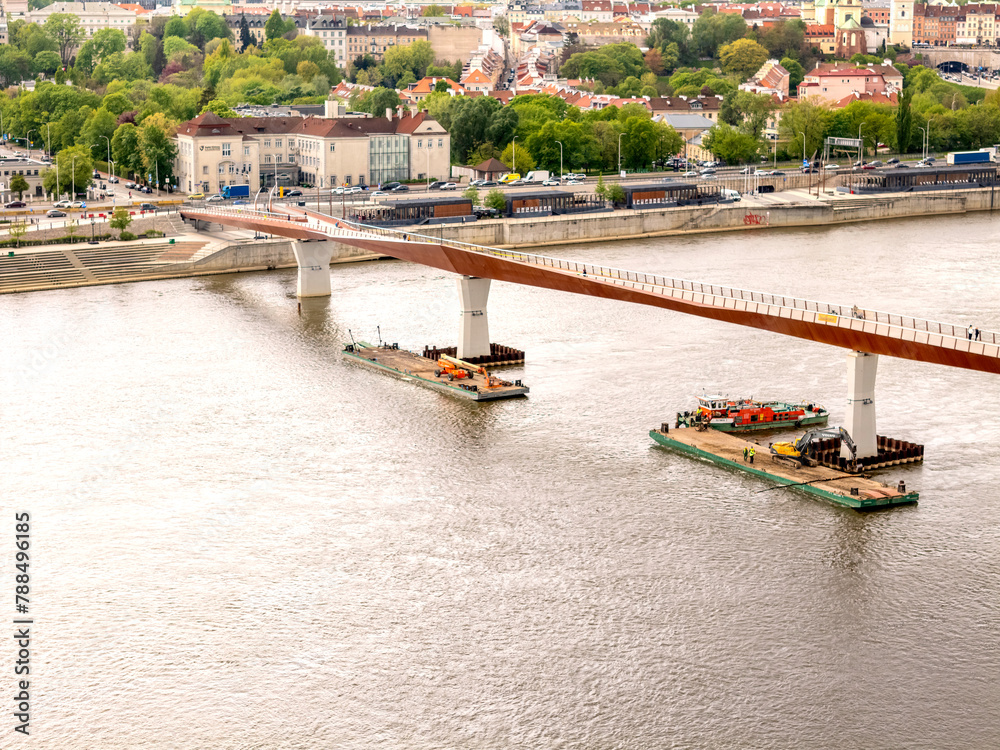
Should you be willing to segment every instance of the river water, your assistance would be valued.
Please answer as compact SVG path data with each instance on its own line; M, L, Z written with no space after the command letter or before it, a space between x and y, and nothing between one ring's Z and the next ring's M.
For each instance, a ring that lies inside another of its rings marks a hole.
M882 357L877 386L879 432L926 444L926 464L888 473L921 493L920 505L864 515L653 447L647 433L705 391L819 400L842 422L846 384L845 351L646 307L494 282L489 307L492 340L526 349L529 399L478 405L453 399L343 361L338 351L348 336L412 348L455 343L459 314L454 278L432 269L387 261L333 267L331 299L306 300L297 316L294 272L254 273L0 296L4 535L3 569L10 572L14 509L32 516L32 738L13 741L9 712L0 746L53 748L980 748L1000 746L1000 458L1000 378ZM740 233L551 248L563 257L996 329L1000 324L995 217L982 214L813 230Z

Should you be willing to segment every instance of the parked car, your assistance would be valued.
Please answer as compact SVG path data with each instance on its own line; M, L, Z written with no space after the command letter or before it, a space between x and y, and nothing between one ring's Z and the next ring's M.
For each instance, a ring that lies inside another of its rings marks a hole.
M558 186L561 184L558 179L551 179L551 178L542 182L542 186Z
M492 188L499 187L499 183L495 181L482 181L478 187L487 188Z
M66 217L68 215L63 211L54 208L47 211L46 214L47 217L54 218Z
M112 176L107 179L108 183L116 184L120 182L119 178Z
M191 200L200 200L205 199L205 193L192 193L187 197Z
M124 186L128 189L133 189L137 188L137 184L133 182L129 182Z
M297 197L303 195L302 191L297 189L293 189L284 193L285 197Z
M154 191L148 186L142 186L139 188L140 192L147 194L150 194Z
M483 185L486 181L481 179L477 179L470 182L470 187L479 187Z
M23 201L19 201L15 200L5 204L5 208L11 209L14 208L23 208L28 205Z
M428 184L428 189L433 190L437 190L441 189L447 183L444 181L435 181Z
M62 200L53 204L54 208L72 208L72 203L68 200Z
M93 172L92 177L98 180L101 176L99 172L95 169Z
M142 202L139 207L141 211L155 211L156 207L154 204L146 202Z
M331 194L334 195L342 195L345 193L346 189L345 187L341 186L331 190Z
M357 194L363 192L362 187L358 186L352 186L344 189L344 194ZM406 186L401 186L404 187Z
M494 218L499 216L499 212L495 209L489 207L479 206L474 206L473 211L477 218Z
M458 186L456 183L450 182L446 182L441 185L440 190L457 190Z

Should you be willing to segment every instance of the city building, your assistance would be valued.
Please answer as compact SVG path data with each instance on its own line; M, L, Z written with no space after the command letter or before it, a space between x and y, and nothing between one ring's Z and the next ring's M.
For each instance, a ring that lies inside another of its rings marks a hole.
M26 13L26 20L30 23L37 23L41 25L53 14L70 14L78 17L83 30L88 38L101 29L119 29L128 37L130 29L136 24L137 12L108 2L56 2L44 7L31 10Z
M299 33L306 36L313 36L321 39L327 51L335 54L335 58L339 67L345 68L350 59L347 50L348 46L347 39L348 26L345 17L341 15L327 15L310 16Z
M818 64L816 68L805 75L803 82L798 85L798 95L801 100L810 100L832 103L838 102L855 93L871 95L876 94L888 95L902 90L903 75L885 59L883 64L864 67L855 67L847 63Z
M406 45L419 40L428 41L428 29L405 25L355 25L347 28L345 37L348 59L352 60L359 55L371 55L375 60L380 60L389 47L397 45Z
M303 183L325 188L340 185L375 185L391 181L448 176L450 164L450 137L443 127L423 112L412 114L400 108L381 117L346 116L340 111L337 117L265 117L223 119L209 111L181 125L174 138L179 152L173 168L180 188L186 192L216 193L228 185L250 185L253 190L275 184L292 185Z
M785 99L789 96L790 82L790 73L780 65L777 60L771 59L766 62L758 72L747 81L738 87L742 90L762 94L776 95Z

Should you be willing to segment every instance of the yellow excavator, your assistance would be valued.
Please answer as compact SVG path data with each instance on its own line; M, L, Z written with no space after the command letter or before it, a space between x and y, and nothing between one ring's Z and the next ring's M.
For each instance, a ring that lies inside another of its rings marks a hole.
M810 430L793 442L777 442L769 445L773 460L787 461L798 466L812 466L817 464L810 454L810 448L814 443L827 438L839 437L843 445L847 446L852 456L852 464L856 459L856 444L846 430L842 427Z

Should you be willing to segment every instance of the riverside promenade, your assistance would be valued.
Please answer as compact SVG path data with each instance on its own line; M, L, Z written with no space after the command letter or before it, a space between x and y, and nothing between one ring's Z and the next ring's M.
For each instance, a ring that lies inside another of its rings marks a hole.
M987 188L914 193L853 195L828 189L817 195L815 189L798 188L778 193L744 196L739 203L647 209L623 209L610 212L513 219L483 220L465 224L420 225L420 234L441 239L508 249L514 249L731 231L760 231L772 228L798 228L994 210L1000 207L1000 197L995 189ZM171 237L130 242L101 242L97 247L82 243L19 248L0 256L0 293L14 292L293 267L297 266L292 240L256 237L252 231L224 230L216 225L203 232L181 230ZM373 259L380 257L340 245L333 254L332 264Z

